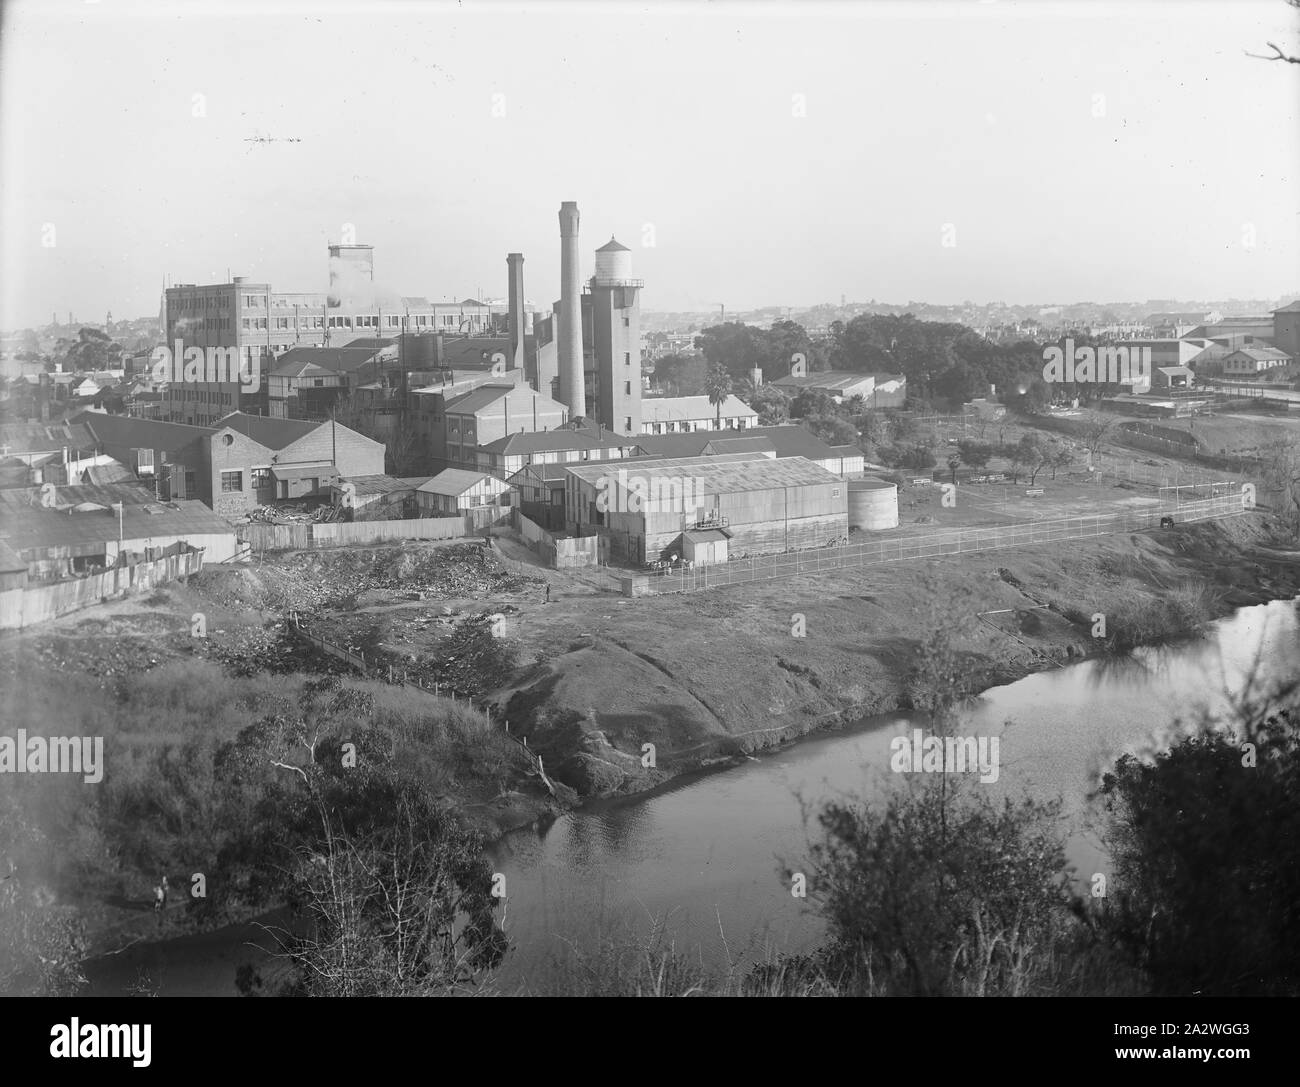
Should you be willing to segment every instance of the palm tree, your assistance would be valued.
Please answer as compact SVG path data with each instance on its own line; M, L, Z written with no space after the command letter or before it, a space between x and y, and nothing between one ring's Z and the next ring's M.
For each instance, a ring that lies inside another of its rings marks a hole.
M716 412L715 429L721 429L720 415L722 406L732 391L732 380L723 366L716 362L707 373L704 384L710 403L715 406Z

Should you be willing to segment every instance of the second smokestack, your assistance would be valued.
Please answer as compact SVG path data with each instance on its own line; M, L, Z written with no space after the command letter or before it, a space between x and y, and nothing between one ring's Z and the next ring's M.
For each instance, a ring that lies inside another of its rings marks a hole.
M570 408L570 420L586 416L581 315L581 296L579 240L579 214L576 201L564 201L559 212L561 240L561 296L557 335L557 346L560 400Z
M523 271L524 256L519 253L509 253L507 257L508 271L508 329L510 354L509 369L525 369L525 339Z

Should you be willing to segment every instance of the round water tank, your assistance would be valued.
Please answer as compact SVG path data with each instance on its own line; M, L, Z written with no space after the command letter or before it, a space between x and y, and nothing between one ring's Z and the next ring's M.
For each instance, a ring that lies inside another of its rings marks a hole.
M596 251L595 277L598 282L632 279L631 250L612 240Z
M895 528L899 523L897 489L896 485L877 479L849 480L848 487L848 521L850 526L862 530L881 530Z

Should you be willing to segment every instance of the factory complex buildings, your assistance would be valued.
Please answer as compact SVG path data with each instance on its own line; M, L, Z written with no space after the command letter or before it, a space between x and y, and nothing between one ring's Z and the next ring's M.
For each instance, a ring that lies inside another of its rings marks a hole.
M150 418L85 411L61 424L7 434L3 450L13 465L2 487L13 515L6 556L35 580L78 576L142 560L183 562L197 548L208 562L238 561L249 554L241 521L274 521L286 503L298 506L297 519L358 521L463 516L467 532L510 521L526 536L583 541L583 555L636 567L669 559L697 563L843 543L852 529L888 529L898 524L896 487L867 478L860 448L829 446L799 425L759 426L757 414L734 395L713 406L707 397L643 398L640 344L640 280L633 275L630 250L612 238L595 251L594 275L580 277L579 208L569 201L560 208L561 296L543 316L524 301L524 254L508 253L506 305L470 299L448 304L376 290L371 246L330 246L329 290L315 294L284 293L237 276L230 283L167 287L162 314L168 360L224 358L223 371L171 369L159 386L159 410Z

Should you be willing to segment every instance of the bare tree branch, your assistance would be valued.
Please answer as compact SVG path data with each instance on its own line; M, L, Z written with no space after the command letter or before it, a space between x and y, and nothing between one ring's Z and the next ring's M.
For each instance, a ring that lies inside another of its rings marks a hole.
M1286 53L1278 46L1274 43L1270 42L1265 42L1274 52L1273 56L1255 54L1247 52L1246 55L1255 59L1259 59L1270 61L1281 60L1290 63L1300 63L1300 57L1290 55Z

